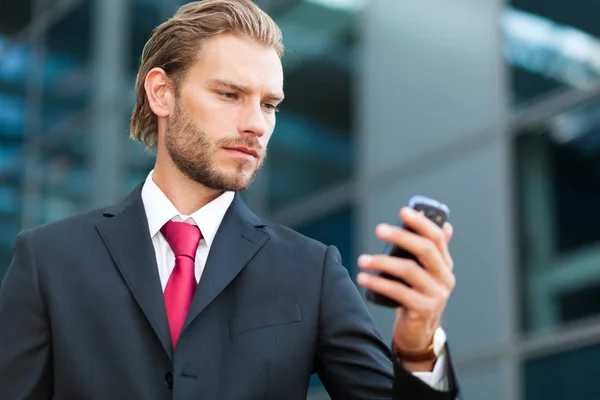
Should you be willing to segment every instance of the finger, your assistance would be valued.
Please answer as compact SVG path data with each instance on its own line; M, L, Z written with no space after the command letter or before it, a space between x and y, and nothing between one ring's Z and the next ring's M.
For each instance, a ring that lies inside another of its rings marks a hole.
M443 253L447 249L447 242L445 233L441 228L422 213L415 210L409 207L403 207L400 212L400 217L406 226L414 230L418 234L433 241Z
M453 227L450 223L446 222L443 226L443 231L447 242L450 242L451 238L452 240L453 234L454 232Z
M404 207L400 212L400 217L406 225L420 235L433 241L440 251L451 270L453 266L452 259L448 247L448 240L447 235L444 230L439 227L432 221L427 218L424 214L409 207ZM453 228L448 222L443 225L448 224L450 231L449 233L453 235Z
M434 307L434 300L401 283L363 272L357 275L357 281L361 286L387 297L399 303L408 310L419 311L428 311Z
M442 230L446 239L445 252L442 254L448 265L450 270L452 271L454 266L453 260L449 250L448 244L452 238L454 233L453 227L450 223L446 222L443 226Z
M371 255L363 254L358 259L358 264L363 270L382 272L403 280L421 293L428 295L436 295L440 288L440 284L417 263L413 260L383 255Z
M377 237L384 241L394 244L416 256L422 266L433 276L447 287L452 287L453 277L450 267L438 248L431 240L402 228L390 226L386 224L382 224L377 227L376 232Z

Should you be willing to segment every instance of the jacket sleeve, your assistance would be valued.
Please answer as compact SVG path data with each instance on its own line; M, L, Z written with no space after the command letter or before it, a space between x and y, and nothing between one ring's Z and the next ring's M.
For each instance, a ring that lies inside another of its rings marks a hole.
M51 356L51 334L48 315L42 298L36 264L30 239L27 233L23 232L17 237L12 261L0 287L0 399L48 399L52 397Z
M443 400L456 400L456 389L446 392L437 391L403 368L392 355L390 348L385 344L357 288L351 279L347 271L341 264L340 253L331 245L326 252L323 269L319 321L319 339L316 370L330 396L334 400L348 399ZM453 372L450 378L454 379Z

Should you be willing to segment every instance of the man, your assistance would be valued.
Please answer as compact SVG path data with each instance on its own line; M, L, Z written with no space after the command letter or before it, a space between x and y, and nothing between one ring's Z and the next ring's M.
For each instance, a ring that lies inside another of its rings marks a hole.
M145 180L120 204L23 232L17 238L13 260L0 291L0 399L29 399L306 399L309 377L316 371L333 399L456 399L457 389L448 354L441 351L439 320L454 284L451 259L447 246L452 231L448 224L443 231L418 214L402 209L401 216L419 235L383 224L376 232L380 238L417 254L424 268L406 260L379 255L360 257L359 266L370 272L383 271L405 279L412 287L361 272L358 283L401 302L393 332L394 355L382 340L360 296L341 263L338 251L253 215L236 193L246 188L262 165L274 126L277 106L283 100L282 35L273 21L249 0L212 0L184 5L173 18L158 27L145 48L137 82L137 101L131 121L131 136L156 149L156 165ZM435 375L442 376L445 387L438 391Z

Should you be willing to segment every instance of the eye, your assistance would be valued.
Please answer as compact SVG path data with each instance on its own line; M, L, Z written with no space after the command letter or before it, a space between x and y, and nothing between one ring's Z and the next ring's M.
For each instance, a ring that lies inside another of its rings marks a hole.
M270 112L279 112L279 108L277 108L277 106L273 104L268 103L264 103L263 106Z
M237 99L238 96L234 93L228 92L219 92L219 95L227 99Z

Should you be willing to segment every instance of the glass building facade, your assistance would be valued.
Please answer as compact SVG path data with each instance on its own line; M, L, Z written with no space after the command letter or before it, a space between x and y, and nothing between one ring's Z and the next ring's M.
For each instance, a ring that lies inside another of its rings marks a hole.
M377 222L395 222L397 209L414 193L431 195L449 204L456 233L451 245L459 281L444 320L466 398L507 399L589 399L595 395L593 375L600 345L600 65L600 2L590 0L562 1L513 0L509 5L497 0L461 0L451 6L432 0L406 3L395 0L259 0L259 4L281 25L287 50L284 61L286 95L263 171L243 197L258 214L339 248L352 276L356 274L355 258L362 252L380 252L383 244L372 237ZM154 161L153 154L128 139L128 121L135 99L134 84L141 51L153 28L173 13L183 0L25 0L0 3L0 278L9 264L18 231L118 201L146 176ZM388 341L394 315L372 306L372 312ZM309 396L314 399L327 398L316 376Z

